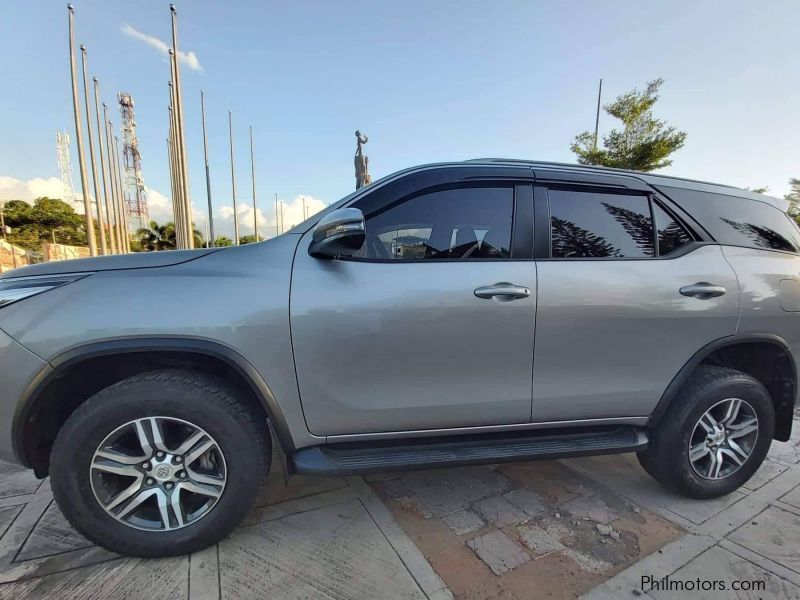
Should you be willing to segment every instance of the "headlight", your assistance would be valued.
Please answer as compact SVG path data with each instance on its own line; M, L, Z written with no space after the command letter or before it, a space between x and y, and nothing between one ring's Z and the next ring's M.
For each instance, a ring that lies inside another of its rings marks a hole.
M88 276L89 272L79 274L69 274L38 276L22 277L4 280L0 280L0 308L17 301L46 291L66 284Z

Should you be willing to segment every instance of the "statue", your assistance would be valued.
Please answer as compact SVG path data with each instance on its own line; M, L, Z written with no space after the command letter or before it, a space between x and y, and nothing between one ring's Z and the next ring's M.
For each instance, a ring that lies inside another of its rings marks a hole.
M357 150L354 158L356 182L356 190L368 185L372 182L371 177L368 172L368 157L363 154L362 146L368 142L368 137L357 130L355 133L357 140Z

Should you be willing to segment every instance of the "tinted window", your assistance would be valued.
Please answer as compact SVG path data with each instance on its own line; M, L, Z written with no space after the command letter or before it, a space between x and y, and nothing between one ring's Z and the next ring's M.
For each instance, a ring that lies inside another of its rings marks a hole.
M667 212L656 203L654 201L653 208L658 236L658 243L659 255L663 256L677 249L685 244L690 243L693 239L686 229Z
M699 221L719 243L757 248L797 252L800 247L800 239L794 226L786 215L768 203L720 194L664 187L665 193Z
M367 236L364 245L355 256L363 258L403 260L436 259L450 259L463 260L508 258L511 238L513 207L513 187L476 187L444 190L427 193L393 204L366 216Z
M552 258L616 257L623 258L654 256L654 235L648 197L644 196L610 194L551 189L548 193L550 202Z

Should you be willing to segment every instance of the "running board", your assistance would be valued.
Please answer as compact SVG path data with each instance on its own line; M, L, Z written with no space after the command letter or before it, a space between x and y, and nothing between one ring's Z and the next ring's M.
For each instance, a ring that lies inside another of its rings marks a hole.
M298 450L292 457L297 474L320 476L336 476L468 465L550 459L642 451L648 446L647 430L630 426L621 426L575 433L574 429L565 433L540 432L509 435L451 436L434 440L415 438L402 444L397 441L378 443L344 443L309 447Z

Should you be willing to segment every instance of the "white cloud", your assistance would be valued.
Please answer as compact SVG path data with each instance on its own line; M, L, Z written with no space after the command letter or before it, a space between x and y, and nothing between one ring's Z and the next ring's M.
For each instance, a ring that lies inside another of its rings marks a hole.
M139 31L128 24L124 24L121 28L122 33L127 36L143 42L158 51L164 56L168 56L168 52L170 47L166 42L154 36ZM177 56L181 62L194 71L202 71L203 69L196 54L192 51L187 52L179 51Z
M160 224L163 224L174 220L173 208L171 199L160 192L152 188L146 187L145 190L147 198L147 203L150 220L154 220ZM194 225L202 234L207 219L206 213L198 209L196 205L192 202L192 213Z
M61 181L56 177L21 180L13 177L0 175L0 201L23 200L32 204L34 199L44 196L63 199L67 196ZM319 199L306 195L299 195L291 200L283 200L283 232L303 221L303 208L305 200L306 214L310 216L325 208L326 204ZM149 217L160 224L174 221L172 202L169 197L155 189L147 187L146 191ZM259 203L258 214L259 235L263 238L270 238L276 235L276 222L275 203L273 199ZM214 216L215 234L233 237L233 208L229 204L218 207ZM239 220L239 232L241 236L253 234L253 205L243 202L237 202L237 209ZM193 202L192 209L194 226L204 235L207 222L207 213L204 205L200 208ZM79 191L74 201L70 203L77 213L83 214L84 210L82 198Z
M320 200L308 195L299 195L291 200L283 200L283 231L287 231L304 220L303 213L304 200L307 215L310 216L325 208L326 204ZM258 209L258 223L260 237L273 237L276 233L276 218L275 203L274 199L266 202L266 206L262 202ZM233 231L233 208L230 204L219 207L215 216L215 233L222 234L232 237ZM253 225L253 205L237 201L237 210L240 236L252 234L254 230Z
M55 177L45 178L35 178L27 180L21 180L8 176L0 176L0 200L6 201L15 200L22 200L32 204L35 199L44 196L68 201L66 191L60 179ZM83 214L84 210L83 201L78 191L74 201L69 202L76 211ZM89 197L93 202L93 196Z

